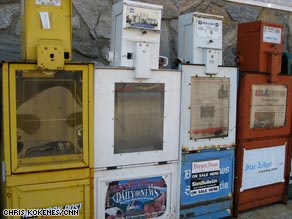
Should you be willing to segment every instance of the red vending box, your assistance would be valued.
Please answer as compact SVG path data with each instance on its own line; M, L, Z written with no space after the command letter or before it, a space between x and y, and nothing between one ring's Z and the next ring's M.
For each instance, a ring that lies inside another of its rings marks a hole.
M234 217L238 217L238 212L249 209L277 202L287 202L287 194L290 169L291 145L290 147L291 127L291 106L292 96L290 91L292 87L292 77L280 74L281 70L282 35L283 25L259 21L249 23L239 24L238 29L238 60L241 73L239 82L237 112L237 129L236 140L237 144L236 153L234 208Z
M254 21L256 22L244 23L238 25L237 50L239 60L240 64L240 72L246 72L248 71L255 72L267 73L276 72L277 75L281 72L282 48L282 38L283 26L280 24L273 23L261 21Z

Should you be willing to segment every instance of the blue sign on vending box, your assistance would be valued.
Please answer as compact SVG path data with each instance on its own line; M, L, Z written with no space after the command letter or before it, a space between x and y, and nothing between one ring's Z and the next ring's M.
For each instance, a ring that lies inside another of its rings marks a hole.
M234 149L227 150L223 150L219 151L215 150L206 151L199 153L183 154L182 159L181 182L181 208L185 209L186 207L191 206L200 206L200 203L203 203L206 207L210 202L210 206L216 200L229 200L230 205L232 205L233 184L234 172ZM196 212L196 215L198 215L203 212ZM195 212L196 210L192 211Z
M166 210L167 198L167 186L163 177L159 176L160 177L155 177L139 179L123 180L110 182L108 187L106 201L105 218L108 219L114 218L133 219L155 218L163 215Z

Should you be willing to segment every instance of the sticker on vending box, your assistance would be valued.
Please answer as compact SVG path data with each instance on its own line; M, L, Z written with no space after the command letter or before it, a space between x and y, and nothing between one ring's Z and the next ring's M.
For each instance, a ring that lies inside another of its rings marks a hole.
M192 164L192 172L191 181L190 192L191 196L192 196L209 193L214 192L218 192L220 188L219 189L220 171L220 161L218 160L212 160L208 161L194 162Z
M242 185L240 189L241 192L245 190L259 187L273 184L277 183L281 183L285 182L284 174L285 170L285 157L286 143L283 145L265 148L246 150L244 148L243 163Z
M107 192L105 211L105 218L107 219L115 217L119 217L125 219L152 218L156 218L164 214L166 210L167 198L167 186L165 180L161 177L150 177L152 178L137 179L114 181L109 184Z
M36 0L36 4L38 5L42 5L57 6L61 6L61 0Z
M131 6L127 6L126 9L126 27L131 27L141 29L160 30L160 24L161 14L160 10L156 10L138 7Z
M281 28L277 28L266 26L264 26L263 35L263 42L272 43L280 44L281 42Z
M198 37L204 38L208 38L219 39L222 35L222 21L221 21L210 19L199 18L197 22L197 33Z

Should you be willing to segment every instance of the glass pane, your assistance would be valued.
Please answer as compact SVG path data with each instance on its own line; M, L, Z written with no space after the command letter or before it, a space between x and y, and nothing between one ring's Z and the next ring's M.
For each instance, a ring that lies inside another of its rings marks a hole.
M164 84L147 83L143 84L139 83L115 83L115 104L114 137L114 153L124 153L144 151L161 150L163 149L163 129L164 107Z
M17 118L17 142L18 158L21 159L35 157L54 156L76 154L82 154L82 102L82 71L60 71L56 72L34 71L16 71L16 96Z
M252 94L251 107L250 124L250 128L268 128L281 127L285 125L286 118L287 86L285 85L252 85Z
M212 138L228 136L229 116L229 95L230 85L229 78L219 78L197 77L192 77L191 80L191 130L190 135L191 139L195 139Z

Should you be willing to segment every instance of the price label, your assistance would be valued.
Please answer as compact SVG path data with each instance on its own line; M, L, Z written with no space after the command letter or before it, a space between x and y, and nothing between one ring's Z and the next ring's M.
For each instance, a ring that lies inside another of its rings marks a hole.
M44 5L57 6L61 6L61 0L36 0L36 4L39 5Z

